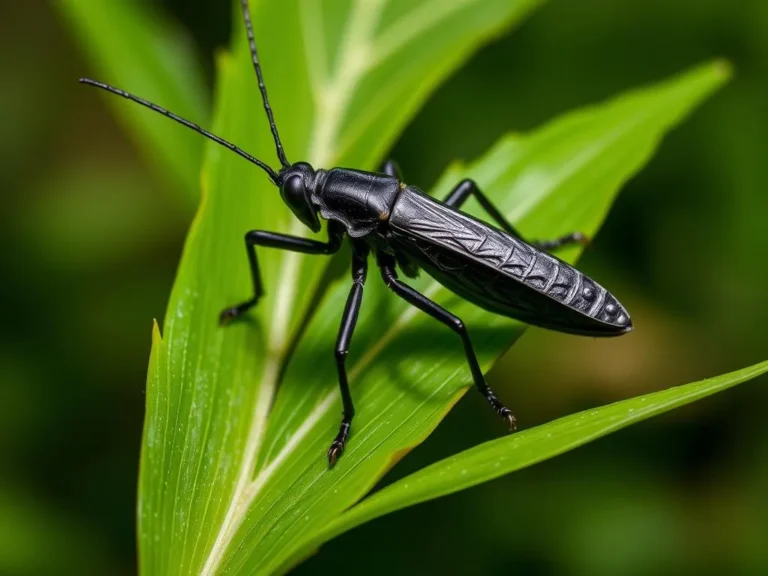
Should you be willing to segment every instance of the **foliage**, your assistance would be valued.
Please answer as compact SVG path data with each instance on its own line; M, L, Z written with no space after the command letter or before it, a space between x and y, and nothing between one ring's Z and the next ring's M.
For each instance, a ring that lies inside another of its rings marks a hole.
M136 92L153 101L159 102L176 113L199 123L205 123L209 116L202 75L188 39L148 3L136 2L84 2L80 0L57 0L54 4L73 30L102 80ZM169 123L160 122L137 107L126 106L119 100L111 99L111 105L148 159L154 163L173 187L187 199L195 200L199 193L199 173L203 149L203 140L192 133L181 132Z
M767 366L589 412L486 444L407 478L352 508L388 469L428 435L467 388L467 373L456 340L428 319L390 297L374 276L369 281L351 358L351 376L358 412L348 449L335 469L328 470L323 453L338 426L340 407L330 351L348 286L337 282L326 291L326 262L271 250L259 252L268 294L250 320L221 330L215 322L219 310L246 297L250 289L241 235L248 229L262 228L302 233L262 174L221 148L208 145L203 172L203 200L188 238L161 337L156 328L150 365L139 499L139 537L142 573L266 573L286 569L333 535L391 510L465 487L560 453L620 427L755 376ZM256 32L273 103L289 157L305 159L318 166L347 165L372 170L430 92L482 43L514 24L538 4L534 1L466 0L459 2L362 0L328 5L310 0L298 3L253 3ZM619 189L649 158L662 135L729 77L727 66L717 61L651 87L564 116L527 135L508 135L472 165L451 167L432 193L441 195L462 176L471 175L527 236L541 238L578 230L594 235ZM274 154L241 30L235 33L233 54L220 56L215 131L267 160ZM465 318L485 369L522 333L524 326L464 304L425 277L414 284ZM148 139L159 119L137 121L134 129ZM128 58L137 69L141 61L114 49L105 58ZM187 169L197 169L194 153L184 154ZM90 9L71 3L72 14L87 14ZM579 252L572 248L561 255L572 262ZM285 37L284 29L298 30L296 37ZM118 29L115 22L92 29Z

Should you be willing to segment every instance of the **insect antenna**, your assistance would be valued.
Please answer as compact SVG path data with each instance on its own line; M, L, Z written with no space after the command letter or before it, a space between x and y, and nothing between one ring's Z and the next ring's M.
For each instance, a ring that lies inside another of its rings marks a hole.
M258 57L248 0L241 0L242 10L248 38L252 61L257 76L259 88L262 96L265 112L266 112L275 144L278 157L283 167L287 167L291 165L287 159L279 136L272 109L269 103L266 87L264 81L262 72Z
M139 97L107 84L86 78L80 78L80 83L96 87L125 98L139 104L163 115L187 127L234 152L264 170L273 182L277 184L278 175L272 168L265 163L249 154L240 148L202 128L196 124L181 117L159 106Z

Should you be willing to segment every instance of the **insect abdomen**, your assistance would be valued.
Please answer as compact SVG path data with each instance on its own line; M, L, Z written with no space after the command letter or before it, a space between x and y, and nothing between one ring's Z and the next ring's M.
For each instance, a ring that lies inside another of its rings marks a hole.
M412 188L407 188L395 203L390 220L390 227L399 248L437 280L462 297L490 311L544 327L572 333L595 335L618 335L631 328L628 314L613 296L597 283L563 261L493 227L441 203Z

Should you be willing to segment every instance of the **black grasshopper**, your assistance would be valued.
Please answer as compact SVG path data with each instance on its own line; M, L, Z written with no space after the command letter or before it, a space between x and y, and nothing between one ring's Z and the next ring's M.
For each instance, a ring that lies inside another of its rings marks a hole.
M463 298L491 312L557 331L590 336L617 336L632 330L631 318L621 304L601 285L544 250L586 240L578 232L550 241L526 242L470 179L459 183L442 202L428 196L416 187L404 183L394 162L388 160L378 173L341 168L316 169L304 162L290 163L286 157L277 130L258 59L247 0L242 0L242 9L255 71L281 166L279 172L230 143L156 105L108 85L88 79L80 81L115 93L175 120L235 152L265 171L297 218L314 232L321 231L321 218L327 221L328 240L324 242L259 230L249 231L244 238L255 290L251 299L224 310L219 317L222 325L246 312L257 303L263 291L255 246L260 246L313 254L334 254L347 236L351 242L353 284L344 310L335 351L344 414L338 433L326 454L331 466L341 454L348 438L354 411L344 364L361 305L369 255L373 252L383 280L394 293L447 326L460 336L475 386L514 431L515 419L486 383L463 321L398 279L397 268L412 278L420 268ZM458 211L466 199L473 194L499 228Z

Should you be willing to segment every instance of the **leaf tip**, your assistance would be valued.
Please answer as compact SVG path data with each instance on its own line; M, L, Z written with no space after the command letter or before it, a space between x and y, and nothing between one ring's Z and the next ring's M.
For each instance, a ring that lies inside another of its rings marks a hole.
M152 346L160 345L162 342L162 336L160 328L157 319L153 319L152 324Z
M724 58L719 58L714 60L711 65L713 70L719 77L723 82L730 80L734 74L734 68L732 63L728 59Z

